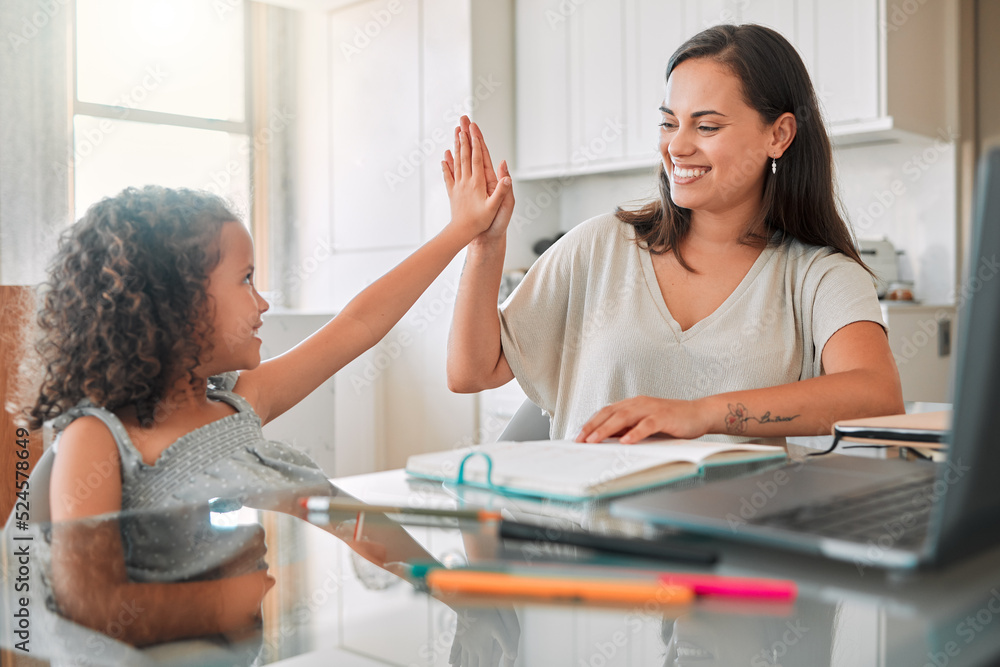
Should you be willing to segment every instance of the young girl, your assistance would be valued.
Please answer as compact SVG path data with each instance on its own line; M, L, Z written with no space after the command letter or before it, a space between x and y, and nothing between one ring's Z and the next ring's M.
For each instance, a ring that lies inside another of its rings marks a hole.
M444 173L453 215L449 224L436 236L350 302L337 317L291 351L261 364L258 331L268 305L254 287L254 254L250 234L220 199L206 193L149 186L98 202L64 235L47 285L40 318L45 376L38 400L30 412L34 428L51 419L58 434L51 480L53 590L61 612L78 622L106 632L122 604L138 600L145 612L129 624L124 639L134 644L229 631L247 625L259 611L261 598L273 582L262 567L259 548L240 555L229 542L212 543L192 556L190 543L140 520L125 520L151 510L175 513L218 497L264 502L332 492L326 476L307 455L263 438L260 427L289 409L345 365L378 342L463 247L491 224L511 186L509 177L486 188L480 139L463 132L456 143L455 169ZM204 600L197 613L169 614L177 601ZM114 514L123 519L88 526L86 519Z

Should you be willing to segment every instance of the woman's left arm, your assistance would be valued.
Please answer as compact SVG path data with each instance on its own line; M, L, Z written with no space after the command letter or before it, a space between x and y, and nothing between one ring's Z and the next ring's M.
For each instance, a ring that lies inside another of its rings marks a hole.
M718 394L691 401L663 399L642 396L614 403L597 412L583 427L577 438L580 442L597 442L621 434L621 443L634 443L655 433L680 438L695 438L708 434L721 434L751 437L775 437L831 434L833 422L840 420L902 413L904 408L898 371L883 328L875 322L859 321L844 326L830 337L822 352L824 375L775 387Z

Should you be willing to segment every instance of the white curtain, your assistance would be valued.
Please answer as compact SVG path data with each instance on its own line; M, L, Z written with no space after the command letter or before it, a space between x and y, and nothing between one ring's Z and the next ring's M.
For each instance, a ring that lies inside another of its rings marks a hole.
M69 204L71 141L69 120L68 29L70 15L69 0L3 0L0 4L0 165L0 284L36 284L44 280L46 264L55 247L57 237L70 221L71 209Z

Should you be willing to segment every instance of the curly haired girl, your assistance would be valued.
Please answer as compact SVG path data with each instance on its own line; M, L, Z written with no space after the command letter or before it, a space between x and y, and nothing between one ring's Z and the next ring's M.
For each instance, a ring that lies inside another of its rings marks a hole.
M261 363L258 331L268 304L254 286L254 253L250 234L220 199L207 193L151 186L128 190L95 204L64 236L47 285L40 318L45 379L31 414L35 426L52 419L58 435L49 491L53 528L83 519L121 512L120 531L104 531L104 543L88 561L120 560L125 565L90 569L111 610L117 599L142 599L152 607L147 618L163 618L154 609L184 598L224 600L234 613L252 613L273 581L252 557L247 573L222 566L233 561L232 544L207 544L193 576L189 555L173 559L171 539L127 520L125 512L172 511L218 498L258 499L332 492L326 476L308 456L282 444L265 440L260 427L288 410L336 372L382 338L461 249L490 226L498 211L512 206L510 178L485 178L481 140L463 131L455 139L456 170L444 170L451 203L451 222L436 236L352 300L335 318L291 351ZM96 582L81 583L78 568L73 578L53 576L53 588L65 615L94 627L82 609L74 609ZM241 619L193 614L177 620L167 634L185 636L239 624ZM53 540L53 561L78 554L60 554L57 539ZM60 595L59 586L79 588L76 595ZM146 641L136 622L134 643ZM155 588L172 581L170 590Z

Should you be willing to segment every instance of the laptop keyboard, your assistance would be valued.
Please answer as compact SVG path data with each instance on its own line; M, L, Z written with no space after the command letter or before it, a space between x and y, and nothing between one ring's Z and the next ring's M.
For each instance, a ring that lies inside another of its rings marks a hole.
M915 549L923 543L934 498L933 489L935 478L932 470L927 475L909 476L892 482L827 499L820 503L795 508L787 511L756 517L751 523L857 542L866 543L870 540L883 545L888 539L894 548Z

